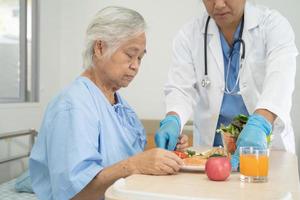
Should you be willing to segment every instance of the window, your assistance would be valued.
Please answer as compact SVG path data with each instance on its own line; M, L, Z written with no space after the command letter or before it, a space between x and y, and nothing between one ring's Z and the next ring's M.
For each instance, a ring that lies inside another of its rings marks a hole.
M0 78L0 103L25 102L34 102L38 101L38 71L37 40L38 42L37 33L37 0L0 0L0 71L1 69Z

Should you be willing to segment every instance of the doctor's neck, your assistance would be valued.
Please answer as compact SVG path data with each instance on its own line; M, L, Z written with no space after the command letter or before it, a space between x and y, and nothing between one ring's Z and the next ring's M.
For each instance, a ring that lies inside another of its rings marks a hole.
M228 23L226 23L218 24L219 32L220 30L223 34L227 42L231 47L234 41L234 34L236 31L242 19L243 15L242 15L237 19L239 20L233 20L232 22Z

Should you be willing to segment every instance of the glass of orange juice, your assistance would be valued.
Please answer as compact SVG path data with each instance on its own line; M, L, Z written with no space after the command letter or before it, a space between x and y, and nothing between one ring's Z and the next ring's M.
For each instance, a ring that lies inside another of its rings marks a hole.
M265 148L253 147L240 147L239 151L240 153L240 180L243 182L267 182L269 165L269 149Z

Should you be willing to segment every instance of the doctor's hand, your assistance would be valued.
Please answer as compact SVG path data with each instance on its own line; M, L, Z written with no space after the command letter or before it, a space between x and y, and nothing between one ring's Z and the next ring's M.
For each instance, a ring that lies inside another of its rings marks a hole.
M239 149L240 147L251 146L256 147L267 148L267 137L271 132L272 126L270 122L261 115L255 114L254 114L250 116L237 141L237 148L231 159L231 163L232 169L234 171L238 170L239 164Z
M160 122L160 127L155 134L155 142L157 147L162 148L169 150L175 150L179 138L180 130L180 120L178 116L176 115L167 115L165 119Z

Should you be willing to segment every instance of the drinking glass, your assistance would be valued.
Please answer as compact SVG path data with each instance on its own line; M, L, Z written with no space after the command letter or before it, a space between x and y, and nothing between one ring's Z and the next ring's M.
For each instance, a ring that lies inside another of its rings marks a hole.
M243 182L267 182L268 178L269 160L269 149L267 148L251 147L240 147L239 151L240 153L240 180Z

